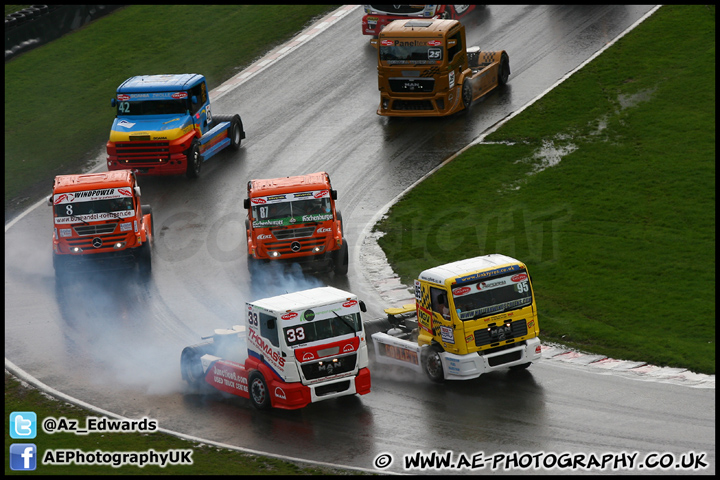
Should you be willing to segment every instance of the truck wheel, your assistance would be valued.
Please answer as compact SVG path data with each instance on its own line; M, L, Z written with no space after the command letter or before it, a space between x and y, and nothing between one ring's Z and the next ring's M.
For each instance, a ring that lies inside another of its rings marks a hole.
M270 407L270 400L268 388L262 374L257 371L252 372L249 378L250 400L254 407L260 410L264 410Z
M343 242L341 248L336 251L334 261L334 271L335 275L343 276L347 275L348 271L349 261L349 256L347 243L343 237Z
M473 100L472 93L472 86L470 81L467 77L463 83L462 90L462 101L465 109L469 109L471 104Z
M197 353L192 347L186 347L181 354L181 367L182 377L194 390L201 390L205 383L203 370L199 355Z
M228 134L231 141L230 145L232 149L236 150L240 148L242 137L243 139L242 130L242 123L239 115L235 115L232 117L231 124Z
M498 80L499 85L504 85L507 83L510 73L509 58L507 54L503 52L501 58L499 67Z
M186 154L187 160L187 169L186 173L187 177L192 179L200 176L202 161L200 154L199 146L197 143L193 143L193 144L188 150Z
M137 259L139 272L141 275L146 276L150 274L152 269L152 256L150 242L146 241L140 246Z
M438 383L444 382L444 375L442 361L441 357L439 355L440 351L439 347L432 345L434 346L427 347L422 350L422 363L423 369L431 381Z

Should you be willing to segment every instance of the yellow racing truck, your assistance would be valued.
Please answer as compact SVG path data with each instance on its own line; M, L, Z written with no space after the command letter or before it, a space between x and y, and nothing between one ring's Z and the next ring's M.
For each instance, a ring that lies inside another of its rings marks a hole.
M465 28L458 20L413 19L409 20L396 20L388 24L371 43L378 47L378 86L381 98L377 114L384 116L402 116L409 117L432 116L446 116L468 108L473 102L497 87L506 84L510 74L509 57L505 51L481 51L478 46L467 48Z
M529 273L525 264L513 258L498 253L458 261L427 269L420 274L414 285L416 302L399 308L386 308L387 318L369 322L367 329L373 341L375 361L381 364L405 366L426 374L433 381L473 379L484 373L504 368L524 369L541 359L537 308Z

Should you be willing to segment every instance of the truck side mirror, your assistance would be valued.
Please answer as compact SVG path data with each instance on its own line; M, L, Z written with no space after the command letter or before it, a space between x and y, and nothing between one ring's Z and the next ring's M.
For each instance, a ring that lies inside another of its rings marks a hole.
M141 195L141 191L139 186L137 184L134 188L134 191L137 197L140 197Z
M360 311L364 313L368 311L367 310L365 303L361 300L360 299L359 304Z
M191 100L192 104L196 104L198 103L197 96L193 95L191 98Z
M111 105L112 107L116 107L117 106L117 102L116 98L112 98L111 101Z
M243 202L243 208L245 209L249 209L250 207L250 202L249 198L245 198Z
M53 195L51 194L47 199L47 205L49 206L53 206Z
M330 192L331 197L333 200L337 200L337 191L331 189Z

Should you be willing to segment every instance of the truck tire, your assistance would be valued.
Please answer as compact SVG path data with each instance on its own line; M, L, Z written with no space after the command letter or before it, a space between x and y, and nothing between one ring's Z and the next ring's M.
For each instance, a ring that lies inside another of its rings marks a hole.
M261 410L267 410L270 406L270 394L263 376L259 371L253 371L249 377L249 394L251 402L256 409Z
M150 242L146 240L139 248L138 257L137 255L138 269L139 273L143 276L146 276L150 274L152 270L152 255Z
M432 345L422 349L421 360L423 369L430 380L436 383L440 383L444 381L444 375L442 363L442 360L438 354L442 351L440 347L436 345Z
M334 265L334 274L337 276L343 276L347 275L348 271L349 261L349 256L347 243L344 238L342 244L339 250L336 251L334 257L333 261Z
M498 75L498 84L502 86L506 84L508 80L510 73L509 58L507 54L503 51L501 58Z
M229 128L228 135L231 141L230 146L233 150L238 150L240 147L243 136L244 138L242 123L239 115L234 115L231 121L231 125Z
M199 146L197 142L193 142L192 146L188 150L186 153L187 161L187 165L186 176L191 179L198 178L200 174L202 163Z
M470 80L466 77L462 87L462 99L463 105L465 109L469 109L471 104L472 104L473 98L472 86Z
M202 390L205 384L204 375L200 358L201 357L200 353L193 347L187 347L182 351L181 358L181 371L182 377L193 389L198 391Z

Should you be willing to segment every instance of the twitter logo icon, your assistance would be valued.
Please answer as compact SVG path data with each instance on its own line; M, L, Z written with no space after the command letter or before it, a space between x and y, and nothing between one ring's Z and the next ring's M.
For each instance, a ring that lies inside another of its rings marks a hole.
M37 431L37 418L35 412L12 412L10 416L10 437L16 439L32 439L36 437Z

